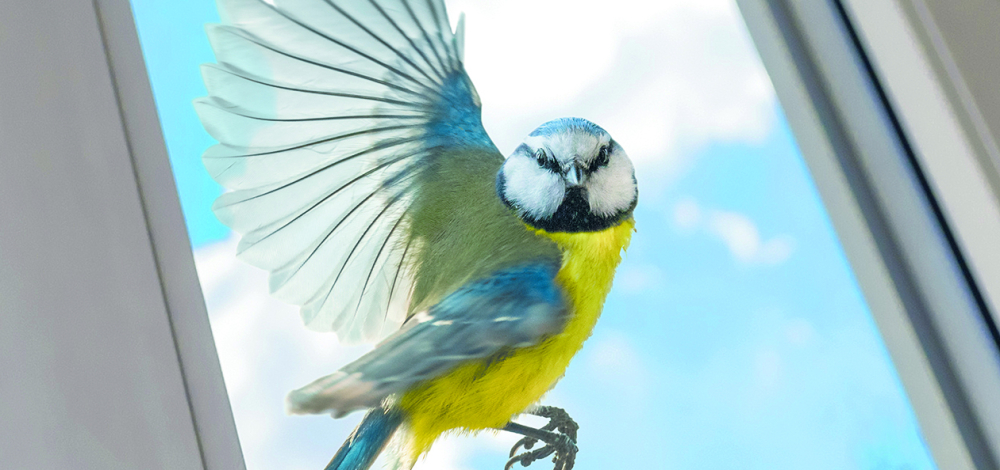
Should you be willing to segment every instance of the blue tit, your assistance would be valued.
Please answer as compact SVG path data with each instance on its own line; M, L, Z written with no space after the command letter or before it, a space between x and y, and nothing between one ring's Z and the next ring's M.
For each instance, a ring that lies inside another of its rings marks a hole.
M482 126L480 99L463 66L463 20L452 33L442 0L217 0L223 23L206 28L218 62L202 66L208 96L194 102L205 128L219 143L206 151L203 162L213 178L229 190L212 207L220 220L241 235L237 257L270 273L269 286L273 296L300 307L305 326L316 331L334 331L342 342L380 342L372 351L334 373L290 393L287 406L292 413L331 413L337 418L355 410L370 410L327 469L366 470L395 433L401 442L401 461L414 462L443 432L507 429L545 442L564 468L572 467L575 432L527 428L510 420L528 411L555 385L593 330L634 227L633 212L638 196L633 166L622 147L606 131L583 118L556 119L539 126L505 160Z

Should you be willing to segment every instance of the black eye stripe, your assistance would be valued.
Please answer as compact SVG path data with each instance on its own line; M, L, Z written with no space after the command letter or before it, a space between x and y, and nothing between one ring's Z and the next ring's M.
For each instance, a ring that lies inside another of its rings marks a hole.
M606 144L600 148L597 156L592 160L590 165L587 172L592 172L596 171L601 167L606 166L610 163L611 144Z

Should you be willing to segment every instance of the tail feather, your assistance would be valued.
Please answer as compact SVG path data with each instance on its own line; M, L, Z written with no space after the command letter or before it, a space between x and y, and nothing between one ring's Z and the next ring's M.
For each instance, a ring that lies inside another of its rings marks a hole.
M369 469L402 422L403 416L401 411L394 409L386 409L379 407L368 412L362 421L341 447L324 470L365 470Z

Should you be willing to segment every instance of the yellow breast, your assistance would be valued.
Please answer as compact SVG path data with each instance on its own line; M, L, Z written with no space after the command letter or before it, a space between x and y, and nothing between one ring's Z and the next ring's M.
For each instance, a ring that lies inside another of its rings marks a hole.
M404 394L398 403L408 415L413 456L423 454L441 433L449 430L474 431L502 427L512 418L540 399L563 375L571 359L590 335L602 309L605 298L610 289L615 271L634 230L634 221L630 220L602 232L584 233L552 233L533 229L538 235L553 239L563 251L563 265L555 277L569 303L569 319L563 331L534 346L516 350L501 360L487 364L480 362L463 365Z

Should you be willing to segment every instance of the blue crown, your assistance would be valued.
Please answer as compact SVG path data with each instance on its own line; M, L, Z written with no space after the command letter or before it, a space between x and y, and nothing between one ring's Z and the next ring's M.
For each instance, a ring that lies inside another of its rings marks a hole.
M581 118L570 117L572 118L561 118L549 121L541 125L529 134L529 136L547 136L568 131L572 131L576 130L586 132L596 136L606 135L608 134L604 129L588 120Z

